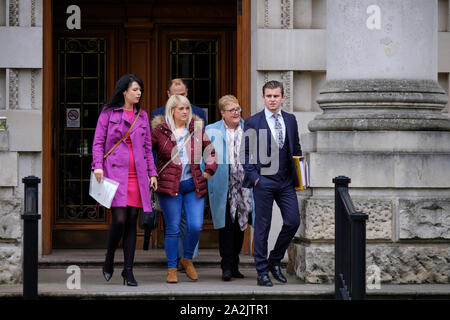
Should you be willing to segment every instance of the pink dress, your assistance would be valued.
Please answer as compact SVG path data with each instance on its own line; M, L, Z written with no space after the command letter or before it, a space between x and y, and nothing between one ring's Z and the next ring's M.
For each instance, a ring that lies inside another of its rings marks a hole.
M127 206L130 206L142 208L143 207L139 187L137 177L137 175L134 158L132 147L132 143L129 134L125 141L128 145L129 151L129 164L128 177L127 200ZM132 123L134 112L134 110L124 110L124 111L128 116L130 120L130 123Z

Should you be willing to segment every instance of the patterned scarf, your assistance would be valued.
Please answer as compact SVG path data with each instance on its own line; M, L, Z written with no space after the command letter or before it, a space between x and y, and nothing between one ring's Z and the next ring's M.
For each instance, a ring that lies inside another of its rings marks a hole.
M243 232L247 228L249 215L252 211L252 205L250 189L242 187L242 182L244 178L244 170L242 164L239 163L239 150L243 133L243 129L239 126L234 132L226 127L225 123L226 130L229 165L229 176L228 197L231 219L234 224L237 215L240 228Z

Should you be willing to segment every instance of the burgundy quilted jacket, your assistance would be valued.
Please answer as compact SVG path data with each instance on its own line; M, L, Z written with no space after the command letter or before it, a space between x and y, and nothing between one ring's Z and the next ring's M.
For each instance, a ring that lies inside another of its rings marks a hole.
M212 176L216 172L217 166L215 151L209 138L205 133L203 121L198 117L193 114L193 118L189 126L189 134L194 131L194 122L196 130L190 139L186 144L186 148L190 162L190 167L196 189L196 195L199 199L207 194L207 183L205 178L203 177L200 165L203 155L205 163L205 171ZM163 115L158 115L151 121L152 129L152 143L153 151L157 151L157 172L160 172L161 168L171 159L172 154L172 150L177 150L177 144L174 135L168 126ZM158 188L156 192L177 196L179 191L180 180L182 173L182 164L178 155L158 176ZM200 122L201 126L197 127Z

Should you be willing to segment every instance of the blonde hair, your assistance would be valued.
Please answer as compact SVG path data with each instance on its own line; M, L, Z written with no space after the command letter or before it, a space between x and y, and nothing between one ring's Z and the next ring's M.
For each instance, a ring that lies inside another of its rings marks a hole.
M239 102L237 98L233 95L230 94L228 95L223 96L219 99L218 104L219 110L223 111L225 108L225 106L231 103L234 103L239 105Z
M189 107L189 113L188 120L186 126L188 126L192 119L192 108L190 103L188 99L184 96L175 94L171 96L168 100L166 104L165 111L165 119L168 125L172 132L176 131L175 130L175 124L173 116L174 115L174 111L177 106L181 104Z

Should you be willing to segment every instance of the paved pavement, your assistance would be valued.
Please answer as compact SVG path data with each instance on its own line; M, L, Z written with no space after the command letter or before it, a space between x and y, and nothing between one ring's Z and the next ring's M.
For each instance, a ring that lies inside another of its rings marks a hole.
M96 298L100 299L113 298L117 299L126 298L169 299L216 299L220 298L235 299L271 298L282 299L295 299L299 297L311 298L315 296L320 297L324 295L331 297L333 289L331 285L300 285L294 276L289 276L288 284L279 284L274 282L274 287L270 288L261 287L256 285L256 272L252 269L240 269L247 278L241 279L234 279L228 283L221 280L221 271L217 268L204 267L198 268L199 280L194 282L188 278L185 273L178 272L179 283L175 284L165 283L166 269L155 267L137 267L134 272L139 285L135 287L124 286L120 274L121 269L116 269L112 279L108 283L104 279L100 268L85 268L81 267L80 288L69 289L77 284L65 269L39 269L39 295L43 298ZM17 297L22 294L22 287L17 285L0 285L0 297Z
M302 284L296 276L285 273L288 279L288 284L282 284L273 279L274 287L261 287L256 285L256 272L253 265L253 257L246 255L241 255L241 272L245 275L245 279L234 279L229 282L222 281L217 250L202 251L195 263L199 276L199 281L191 281L184 273L178 272L179 283L175 284L169 284L165 282L166 272L164 250L137 251L136 256L135 276L139 285L135 287L124 286L120 274L123 257L118 249L115 272L111 281L105 282L101 270L104 254L104 250L97 250L59 251L55 250L51 256L45 256L40 259L39 280L38 290L40 299L152 299L165 300L188 299L236 299L240 300L255 299L293 300L312 299L333 299L334 291L334 284ZM406 285L382 284L380 289L367 290L367 299L450 299L450 284L434 284ZM22 299L22 284L0 285L0 299ZM76 272L68 272L67 268L73 265L77 266L80 277L76 278Z

